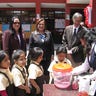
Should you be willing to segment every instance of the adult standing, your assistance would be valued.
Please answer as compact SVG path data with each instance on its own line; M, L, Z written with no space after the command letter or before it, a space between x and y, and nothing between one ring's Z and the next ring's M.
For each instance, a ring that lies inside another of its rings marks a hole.
M63 35L63 46L65 46L67 50L68 57L72 63L73 65L73 67L75 67L81 64L84 60L84 55L83 46L82 46L79 38L78 37L79 34L77 33L80 33L82 31L84 30L82 29L87 30L86 28L80 25L80 24L82 20L82 14L78 13L75 13L72 18L73 22L73 25L70 25L66 27Z
M9 55L11 60L11 57L14 50L19 49L21 49L25 51L26 49L26 45L24 37L24 31L23 33L22 28L20 20L18 17L13 17L11 20L9 27L9 30L6 30L3 35L3 50L7 52Z
M43 65L44 71L44 75L48 76L48 71L47 70L51 61L51 57L54 53L54 48L53 41L52 37L51 32L50 32L47 30L45 30L45 20L42 18L38 20L36 26L36 30L33 32L32 33L29 40L29 50L34 47L41 47L39 48L43 49L44 53L43 60L41 62L42 67ZM30 55L30 50L29 53Z
M83 32L80 34L80 40L83 46L85 47L86 51L86 56L85 61L82 63L83 64L73 69L72 74L73 75L77 75L88 72L90 73L90 70L92 74L90 74L89 78L86 79L90 79L92 85L92 81L95 81L96 83L96 32L92 30L89 32L88 31L85 35ZM90 96L96 96L96 90L94 86L95 91L93 91L93 88L92 88ZM90 91L89 92L90 94Z

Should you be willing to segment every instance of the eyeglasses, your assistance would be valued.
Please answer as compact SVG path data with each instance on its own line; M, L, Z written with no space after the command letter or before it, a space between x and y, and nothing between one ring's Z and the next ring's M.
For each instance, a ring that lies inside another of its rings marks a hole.
M20 24L20 22L13 22L13 24Z

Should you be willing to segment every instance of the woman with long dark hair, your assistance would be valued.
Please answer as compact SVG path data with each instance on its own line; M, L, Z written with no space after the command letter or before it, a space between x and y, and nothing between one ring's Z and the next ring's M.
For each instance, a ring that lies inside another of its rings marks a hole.
M24 31L23 33L22 28L20 20L17 16L13 16L15 17L12 17L9 28L9 30L6 30L3 35L3 50L7 52L9 55L11 59L11 56L14 50L19 49L21 49L25 51L26 50L26 46L24 36Z

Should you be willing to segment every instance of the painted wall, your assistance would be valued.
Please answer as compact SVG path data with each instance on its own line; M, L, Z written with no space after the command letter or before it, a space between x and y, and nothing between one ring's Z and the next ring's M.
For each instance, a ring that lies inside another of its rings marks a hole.
M27 2L37 2L50 3L63 3L67 1L65 0L27 0ZM26 0L0 0L1 3L11 2L15 3L14 2L18 3L19 2L26 2Z

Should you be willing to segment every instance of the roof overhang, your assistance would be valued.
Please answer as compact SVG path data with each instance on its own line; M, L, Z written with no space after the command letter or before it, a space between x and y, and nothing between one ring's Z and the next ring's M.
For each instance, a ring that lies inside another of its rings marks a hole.
M67 3L70 4L89 4L90 2L90 0L67 0Z
M36 4L34 3L0 3L0 8L35 8L36 6Z
M65 8L65 3L41 3L41 8Z

